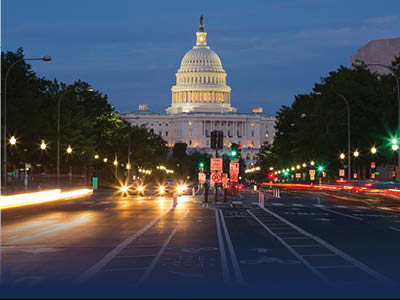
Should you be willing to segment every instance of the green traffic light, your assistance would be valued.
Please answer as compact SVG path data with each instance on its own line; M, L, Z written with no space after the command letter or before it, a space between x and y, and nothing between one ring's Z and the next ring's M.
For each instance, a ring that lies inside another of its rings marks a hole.
M235 151L231 151L231 156L235 157L237 154L237 152Z
M204 163L201 162L199 165L200 168L204 168Z
M324 167L323 166L319 166L318 169L320 172L324 171Z

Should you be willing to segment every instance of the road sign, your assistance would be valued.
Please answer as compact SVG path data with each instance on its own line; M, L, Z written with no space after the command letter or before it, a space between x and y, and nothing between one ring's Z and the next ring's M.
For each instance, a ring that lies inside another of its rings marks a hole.
M231 162L230 165L230 172L231 176L233 174L239 174L239 163L235 162Z
M296 178L299 179L301 178L301 173L296 173Z
M344 169L340 169L339 171L339 175L340 177L344 177L345 175L345 170Z
M375 162L371 162L371 169L375 169L376 167L376 163Z
M376 179L376 177L375 173L371 173L371 179Z
M202 172L198 173L198 179L200 184L204 184L206 181L206 174Z
M230 177L230 181L235 183L238 182L238 174L231 174Z
M222 172L223 170L223 159L221 158L211 158L210 167L211 172L215 171L219 171Z
M228 183L228 174L227 173L223 173L222 176L222 183L223 185L227 185Z
M310 180L313 181L315 180L315 175L310 175Z
M211 176L211 180L215 183L220 183L221 181L221 174L219 173L212 173Z
M309 172L310 177L315 177L316 171L314 169L310 169Z

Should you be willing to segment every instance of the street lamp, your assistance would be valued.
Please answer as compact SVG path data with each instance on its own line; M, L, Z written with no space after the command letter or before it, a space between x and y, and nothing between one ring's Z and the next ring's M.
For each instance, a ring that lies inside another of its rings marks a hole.
M12 136L10 139L10 145L14 146L15 144L16 146L16 141L17 141L15 137L16 136Z
M47 146L44 140L42 140L42 142L40 146L41 150L44 150L42 151L46 150Z
M356 151L354 151L353 155L355 156L353 157L357 157L355 158L359 157L359 152L357 149Z
M71 186L72 182L72 167L70 159L70 155L72 154L73 150L71 146L69 145L66 151L68 155L69 167L69 183Z
M36 60L45 61L52 61L51 57L47 56L45 56L41 58L22 58L17 60L13 63L11 64L6 73L4 83L4 105L3 103L4 111L4 118L3 139L4 140L3 147L4 155L3 160L4 184L4 188L6 188L7 184L7 141L7 88L7 82L9 74L12 68L17 64L23 61L32 61ZM0 183L0 190L1 188L1 181ZM0 139L0 144L1 142L1 137ZM0 107L0 111L1 113L1 109ZM0 157L1 159L1 155L0 153Z
M129 168L127 168L128 170L127 176L128 178L128 182L129 184L130 176L131 164L130 160L131 152L131 137L134 131L134 128L131 128L130 131L128 138L128 162Z
M61 94L58 100L58 108L57 127L57 181L58 187L60 184L60 117L61 101L64 95L73 90L77 91L76 90L76 87L70 87ZM93 88L87 86L86 91L91 92L93 92Z
M345 154L343 153L340 154L340 159L343 160L345 159Z
M347 108L347 120L348 126L347 130L348 142L347 141L348 147L348 181L352 180L351 179L351 156L350 151L351 146L350 125L350 108L349 103L345 96L339 93L335 94L340 97L345 103ZM315 93L318 95L323 95L319 92Z
M374 154L376 154L377 153L377 149L374 145L371 149L371 153Z
M391 72L394 77L396 81L397 87L398 109L398 120L397 133L397 137L400 133L400 86L399 79L394 71L390 66L382 64L373 63L365 64L363 61L359 60L355 60L354 64L352 65L364 67L374 66L381 67L385 68ZM400 156L398 156L398 163L397 161L398 166L397 179L400 171Z

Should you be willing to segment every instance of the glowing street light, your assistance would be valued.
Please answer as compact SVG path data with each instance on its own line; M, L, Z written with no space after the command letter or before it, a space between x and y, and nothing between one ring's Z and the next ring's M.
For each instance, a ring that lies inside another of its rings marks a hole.
M116 159L113 164L115 165L113 166L118 166L118 161Z
M46 150L47 146L48 145L46 145L44 140L42 140L42 142L40 146L41 150Z
M99 155L96 154L94 157L96 160L99 159Z
M66 151L67 151L68 154L71 154L73 150L72 149L70 145L69 145Z
M17 140L16 140L15 136L12 136L10 139L10 143L12 146L16 145Z
M377 153L377 149L374 145L371 149L371 153L374 154L376 154Z
M126 166L126 169L129 170L131 169L131 166L129 162Z
M359 153L360 155L359 151L356 150L353 155L355 156L353 157L357 157L355 158L359 157Z
M307 167L307 164L305 163L303 163L302 167L305 168Z
M108 161L108 158L104 158L103 161L105 163L109 162Z
M314 160L313 162L312 160L310 163L311 166L314 166L315 164Z
M399 148L399 146L397 145L392 145L392 149L393 151L397 151Z
M340 154L340 159L343 160L345 159L345 154L343 153Z

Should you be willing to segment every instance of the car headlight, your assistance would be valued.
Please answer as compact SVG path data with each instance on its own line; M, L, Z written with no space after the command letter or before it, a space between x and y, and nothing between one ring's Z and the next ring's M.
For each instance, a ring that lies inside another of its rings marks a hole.
M159 191L162 195L165 191L165 187L164 186L161 186L159 187Z
M121 186L120 190L122 190L120 191L124 193L128 192L128 188L129 190L128 186Z
M142 192L144 190L143 186L140 186L136 189L140 192Z

